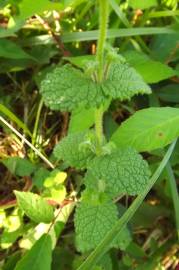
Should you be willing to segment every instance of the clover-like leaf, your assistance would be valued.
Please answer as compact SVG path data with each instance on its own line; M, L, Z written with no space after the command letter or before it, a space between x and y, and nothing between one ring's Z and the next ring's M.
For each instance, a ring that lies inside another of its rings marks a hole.
M61 140L56 146L54 150L54 154L56 158L64 160L70 166L82 169L86 167L89 161L93 159L95 155L93 151L93 149L95 141L95 137L93 132L87 131L88 132L83 132L70 134Z
M87 77L84 73L79 70L74 68L68 64L61 67L55 68L51 73L47 74L47 78L42 81L40 91L43 97L45 104L54 110L71 111L75 109L80 106L95 107L100 105L100 104L105 102L106 97L102 91L100 85L94 82L91 78Z
M106 94L115 99L120 99L120 101L127 100L128 100L135 95L140 94L150 94L151 90L149 86L145 83L142 77L137 73L135 69L131 67L126 63L121 63L115 62L117 63L112 63L109 69L108 78L102 85L103 90L105 95Z
M103 191L107 192L112 198L120 194L124 194L135 195L140 193L144 189L146 185L150 175L150 171L147 163L137 151L131 148L123 148L125 149L120 149L108 155L97 157L90 162L87 173L85 179L85 183L88 188L101 191L101 186L103 189Z
M118 219L118 211L116 205L111 202L107 202L101 203L95 205L89 203L85 201L83 202L76 208L75 217L76 244L79 251L85 252L90 250L96 247L105 236ZM124 240L127 235L127 228L124 228L122 232L114 240L110 247L116 246L117 242L119 247L121 242L122 249L124 246Z

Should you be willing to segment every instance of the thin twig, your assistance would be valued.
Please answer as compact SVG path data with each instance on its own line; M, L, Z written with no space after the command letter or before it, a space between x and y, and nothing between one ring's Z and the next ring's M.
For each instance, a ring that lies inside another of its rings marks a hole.
M47 165L53 169L55 168L54 166L42 153L27 140L23 135L19 132L10 124L2 117L0 115L0 121L2 122L11 130L21 139L24 140L25 143L41 158Z
M69 56L70 54L69 52L65 50L64 45L61 41L60 39L51 28L48 23L48 22L43 19L43 18L36 14L37 15L35 15L37 19L48 32L53 38L58 47L62 52L64 56Z

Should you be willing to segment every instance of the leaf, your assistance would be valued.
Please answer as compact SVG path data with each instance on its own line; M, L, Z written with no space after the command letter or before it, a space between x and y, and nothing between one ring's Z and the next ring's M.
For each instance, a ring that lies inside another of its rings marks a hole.
M129 6L130 6L135 9L147 9L151 7L157 6L157 1L155 0L144 0L146 1L140 0L129 0Z
M84 69L85 68L87 63L90 61L94 61L95 59L95 55L82 55L84 56L79 56L67 57L63 57L63 59L68 61L72 64L82 69Z
M56 146L54 150L54 154L56 158L64 160L70 166L82 169L86 167L89 161L94 158L95 155L92 150L94 148L95 138L94 134L95 133L87 131L89 132L82 132L78 133L70 134L60 141Z
M33 179L33 184L39 188L39 189L43 187L44 182L46 179L47 178L50 176L50 172L45 168L41 167L40 168L36 170L33 176L32 181Z
M150 108L141 110L137 112L132 116L124 122L122 124L112 136L111 140L119 147L126 146L130 146L134 148L139 152L144 151L149 151L164 147L170 143L176 138L178 137L179 133L179 109L175 108L167 107L163 107L157 108Z
M151 43L150 48L151 49L153 58L158 60L162 62L165 62L169 60L171 62L175 61L179 59L179 50L177 49L178 47L179 34L178 32L176 33L171 34L173 35L168 34L160 35L156 35L153 39ZM172 55L171 57L171 52L176 52Z
M91 205L91 204L86 202L82 202L76 209L75 216L75 228L77 239L77 247L79 251L85 252L90 250L96 247L104 237L110 229L116 222L118 219L118 213L116 205L111 202L106 202L99 204L95 205ZM120 233L121 242L125 238L126 234L125 229ZM111 247L115 245L115 240L111 245Z
M150 94L151 92L150 87L144 82L142 78L134 69L123 63L113 63L110 68L108 74L108 79L101 84L95 82L85 74L69 65L68 64L62 67L58 67L52 72L47 75L46 79L42 81L40 91L43 97L45 104L54 110L72 111L79 107L97 107L105 104L105 103L109 97L118 98L122 101L128 99L137 94Z
M16 265L15 270L30 270L28 269L35 270L49 270L51 269L52 253L52 243L50 235L44 234L33 246Z
M178 73L177 72L165 64L161 63L162 62L155 61L150 58L146 55L140 52L141 53L134 51L128 51L123 54L126 59L136 70L143 78L145 82L150 83L156 83L169 78L176 75ZM152 69L152 73L151 71Z
M142 156L137 153L135 149L129 148L123 148L125 149L120 149L108 155L97 157L90 162L88 166L88 170L85 179L85 184L88 188L105 192L110 195L110 197L114 198L120 194L126 194L133 195L140 194L147 183L149 179L150 175L149 168L147 162L142 159Z
M50 174L48 177L46 177L44 184L44 186L48 188L50 187L54 187L56 185L64 183L64 181L65 181L67 177L67 173L65 172L63 172L57 169L54 169Z
M150 94L151 92L150 87L145 83L140 75L136 72L134 68L130 67L127 63L112 63L108 73L108 79L102 84L102 88L105 94L108 95L113 98L117 99L117 98L121 101L126 100L130 100L134 95L139 94Z
M93 107L101 105L107 99L102 92L100 86L82 73L80 70L78 70L67 64L62 67L58 67L54 69L51 73L47 74L46 79L42 81L40 91L43 97L45 104L54 110L71 111L77 108L82 106Z
M19 237L23 235L23 231L22 228L19 228L19 229L12 231L4 230L2 234L1 233L0 247L3 249L9 249L15 242Z
M18 45L11 41L7 39L1 39L0 46L0 57L8 58L13 59L29 59L36 60L24 51Z
M9 169L11 173L16 175L19 176L23 177L24 176L28 176L32 174L36 168L36 166L29 161L29 160L18 157L12 157L4 159L1 162Z
M165 101L174 103L178 103L179 101L179 91L178 84L171 84L167 85L161 88L156 90L155 93L162 101Z
M80 132L90 128L94 123L95 121L94 117L95 115L94 108L87 109L83 108L80 108L80 109L73 111L71 115L70 120L68 131L68 135L69 134L77 132Z
M19 17L22 19L26 19L31 16L36 14L37 13L41 13L44 11L48 11L58 9L56 10L60 10L64 7L63 4L55 2L53 2L49 0L39 0L33 3L33 6L31 0L22 0L19 5L20 16L19 14L18 18Z
M39 223L41 222L46 223L50 223L53 219L54 218L53 209L43 198L36 194L34 194L30 192L24 192L14 191L14 192L16 196L19 207L24 211L27 216L35 222Z

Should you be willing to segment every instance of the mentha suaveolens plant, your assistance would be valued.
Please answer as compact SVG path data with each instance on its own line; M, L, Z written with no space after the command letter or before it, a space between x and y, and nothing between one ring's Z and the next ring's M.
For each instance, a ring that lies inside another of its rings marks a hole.
M106 34L108 1L104 1L100 0L100 33L98 43L96 60L91 64L87 65L87 72L70 64L66 64L62 66L57 66L52 72L48 74L41 84L40 92L46 105L53 110L67 111L72 112L78 108L85 108L89 109L94 108L95 114L95 129L91 128L78 133L72 133L68 135L58 143L54 150L54 154L58 160L62 160L69 166L85 172L84 181L85 190L82 193L76 208L74 221L75 225L76 239L76 245L78 250L82 252L90 251L96 247L119 218L123 211L113 202L122 195L137 195L142 192L148 181L150 176L150 171L147 163L137 151L127 145L120 148L115 146L115 144L106 140L103 133L102 122L103 114L107 106L113 99L117 99L121 101L129 100L136 94L151 94L150 87L145 83L140 75L120 56L115 53L113 49L105 51L105 43ZM118 233L109 248L113 247L125 249L130 241L130 233L126 226L118 236Z
M126 147L118 148L113 144L108 142L103 138L100 153L98 150L98 142L95 130L92 128L81 132L69 134L57 144L54 150L55 157L60 160L64 160L68 166L74 167L79 170L86 170L84 180L85 190L82 194L81 199L76 209L75 217L76 242L78 250L84 252L92 249L97 246L119 217L120 213L114 201L118 197L125 194L136 195L140 193L144 188L150 176L148 165L143 159L134 149ZM68 111L73 112L77 107L97 108L113 99L126 100L137 94L150 94L150 89L138 73L119 57L114 62L110 63L106 80L100 83L94 81L95 73L90 77L81 70L74 67L68 64L54 69L52 73L49 73L41 85L41 91L45 104L54 110ZM129 232L126 227L121 234L116 236L112 246L124 249L129 243L130 237Z

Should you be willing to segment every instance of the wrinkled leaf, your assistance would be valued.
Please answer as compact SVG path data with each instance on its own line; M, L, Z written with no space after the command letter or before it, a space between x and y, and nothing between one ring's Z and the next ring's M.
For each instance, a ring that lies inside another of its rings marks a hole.
M89 188L95 190L103 191L110 195L113 199L114 197L120 194L128 194L133 195L140 194L147 183L149 179L150 175L150 171L147 162L142 159L142 156L137 153L135 149L129 148L123 148L125 149L120 149L108 155L97 157L89 163L88 170L85 179L85 185Z
M76 241L77 246L78 250L83 252L88 251L96 247L115 223L118 219L118 213L116 205L111 202L102 203L97 205L92 205L89 203L83 202L76 208L75 217L75 227L77 240ZM119 238L122 244L122 243L126 236L126 227L120 234ZM116 245L116 238L111 245L111 247ZM120 243L119 244L120 247Z
M100 85L94 82L80 71L74 68L69 65L66 65L62 67L58 67L52 72L46 75L46 79L42 81L40 91L43 97L45 104L54 110L71 111L79 107L84 106L93 107L98 106L106 100L106 98L102 92Z
M42 81L40 91L43 97L45 104L54 110L72 111L80 107L85 107L92 108L100 106L105 104L109 98L113 98L122 100L128 100L132 97L137 94L150 94L151 92L150 87L145 83L140 75L131 67L125 63L120 63L116 62L111 65L108 72L108 76L107 80L101 83L96 83L90 78L82 72L80 70L76 69L69 65L66 65L62 67L58 67L52 72L47 75L46 79Z
M95 140L94 133L92 132L86 131L88 132L82 132L78 133L70 134L61 140L56 146L54 150L54 154L56 158L60 160L61 159L68 163L69 166L71 166L82 169L86 167L89 161L94 158L95 155L93 151Z

